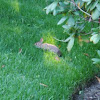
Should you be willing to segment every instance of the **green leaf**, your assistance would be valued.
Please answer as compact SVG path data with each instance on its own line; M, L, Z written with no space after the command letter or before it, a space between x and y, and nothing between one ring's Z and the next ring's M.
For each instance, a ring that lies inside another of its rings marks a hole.
M68 37L65 41L66 42L68 42L71 38L72 37Z
M59 2L59 5L62 7L66 8L66 5L68 5L68 2L67 4L64 2Z
M79 26L80 31L82 31L85 27L85 25L83 24Z
M46 14L50 14L48 13L51 12L50 5L46 10Z
M93 0L81 0L84 2L91 2Z
M46 14L48 14L51 10L51 4L49 5L48 6L43 9L46 10Z
M93 4L91 4L87 6L87 11L89 11L92 5Z
M74 12L75 15L79 15L79 12L77 11Z
M99 11L100 11L100 4L99 2L96 6Z
M54 16L57 15L58 11L55 9L54 8L53 14Z
M91 4L91 6L90 10L93 10L96 6L98 2L98 0L96 1Z
M94 31L97 31L98 28L93 28L90 30Z
M92 0L88 2L87 1L87 5L91 4L91 2Z
M67 5L70 3L65 1L64 0L64 4Z
M98 55L100 56L100 50L97 50Z
M57 6L58 2L54 2L48 6L44 8L46 10L46 14L48 14L54 10Z
M51 11L53 11L57 6L58 2L53 2L51 5Z
M72 26L75 25L75 21L73 17L70 17L67 22L68 26Z
M72 26L64 25L62 27L67 30L69 30L71 27Z
M69 52L72 48L74 44L74 38L73 35L70 39L70 41L68 43L67 49Z
M100 34L94 34L90 39L91 42L92 40L94 44L98 43L100 39Z
M92 19L94 20L98 19L100 15L100 11L97 9L95 9L92 13Z
M100 63L100 59L96 58L93 58L92 60L94 65L95 64Z
M56 24L58 25L62 24L67 18L68 17L62 17L58 23Z

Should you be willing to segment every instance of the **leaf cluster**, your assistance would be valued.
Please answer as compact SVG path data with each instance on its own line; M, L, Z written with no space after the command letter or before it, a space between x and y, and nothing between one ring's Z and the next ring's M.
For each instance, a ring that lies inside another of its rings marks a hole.
M93 64L97 64L100 63L100 50L97 50L97 54L99 55L99 58L92 58Z
M86 26L86 24L88 24L92 22L98 24L100 23L100 18L99 20L100 14L100 1L98 0L61 0L57 1L55 1L43 9L47 10L46 11L46 14L49 14L50 13L54 15L55 16L59 14L62 14L62 17L57 24L58 25L64 24L62 26L64 29L64 33L65 31L68 35L68 37L64 42L68 42L67 50L70 51L72 48L73 47L75 38L79 36L83 35L83 31ZM91 42L92 40L94 44L98 43L100 39L100 27L95 27L97 28L91 28L90 33L92 35L90 39ZM66 41L67 39L69 40L67 41Z

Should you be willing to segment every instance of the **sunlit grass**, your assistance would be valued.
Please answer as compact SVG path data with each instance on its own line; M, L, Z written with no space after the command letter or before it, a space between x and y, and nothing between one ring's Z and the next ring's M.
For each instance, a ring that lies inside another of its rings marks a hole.
M60 15L57 18L51 15L46 15L43 9L43 8L49 3L44 0L1 0L0 3L0 16L1 20L0 27L0 81L0 100L34 100L66 100L70 100L69 99L74 91L78 86L79 84L83 85L84 84L96 74L99 72L98 68L92 64L91 58L98 55L95 51L95 50L99 48L100 44L94 45L91 43L83 43L82 47L81 48L77 42L76 42L71 52L67 52L66 47L67 44L55 40L53 37L56 37L60 39L65 39L66 37L66 33L63 33L63 30L61 26L57 26L56 24L59 19ZM49 43L55 45L60 48L61 51L63 56L56 59L57 55L51 52L40 49L35 47L34 44L40 40L40 38L44 38L44 43ZM85 56L84 53L88 53L89 57Z
M14 0L10 2L12 3L11 4L13 8L14 8L16 12L19 12L20 11L19 7L19 3L18 0Z
M47 35L47 37L45 36L42 37L44 38L46 43L57 45L55 43L55 39L53 38L52 33L46 33Z

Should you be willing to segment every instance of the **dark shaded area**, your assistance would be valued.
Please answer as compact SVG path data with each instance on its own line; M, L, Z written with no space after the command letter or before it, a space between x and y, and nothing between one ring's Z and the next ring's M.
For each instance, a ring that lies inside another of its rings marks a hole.
M80 89L80 91L76 92L73 96L72 100L100 100L100 83L95 79L93 79L89 82L88 82L84 89Z

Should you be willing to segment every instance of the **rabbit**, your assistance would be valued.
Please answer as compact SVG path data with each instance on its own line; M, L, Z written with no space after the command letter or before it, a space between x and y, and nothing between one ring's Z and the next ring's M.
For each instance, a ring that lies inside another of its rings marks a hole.
M43 43L43 38L41 38L40 41L35 43L34 45L38 48L39 48L50 51L56 53L60 58L62 55L60 51L59 48L54 45L46 43Z

